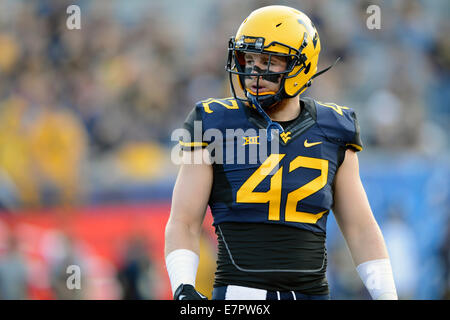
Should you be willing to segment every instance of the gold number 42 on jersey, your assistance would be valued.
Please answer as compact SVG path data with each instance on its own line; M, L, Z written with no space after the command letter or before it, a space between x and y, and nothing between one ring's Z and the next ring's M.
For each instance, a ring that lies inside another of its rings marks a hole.
M274 221L280 220L281 195L283 166L281 166L271 178L269 190L264 192L254 192L255 188L263 181L280 162L286 154L271 154L261 165L244 183L237 192L236 203L269 203L268 219ZM289 173L301 167L320 170L321 175L288 194L285 212L285 221L289 222L310 223L315 224L328 210L317 213L297 212L297 206L298 202L318 191L326 185L328 174L328 160L316 158L298 156L289 163Z

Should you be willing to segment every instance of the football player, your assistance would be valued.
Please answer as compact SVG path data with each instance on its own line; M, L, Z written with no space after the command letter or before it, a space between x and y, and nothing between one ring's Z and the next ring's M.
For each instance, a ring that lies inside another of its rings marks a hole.
M211 209L218 241L218 255L212 299L252 300L291 299L330 299L326 276L327 258L325 243L327 215L332 210L350 250L357 270L373 299L397 299L390 262L381 231L373 215L360 179L357 152L363 149L355 112L350 108L299 96L311 85L313 78L327 70L316 72L321 44L316 28L304 13L286 6L267 6L252 12L242 23L235 36L229 41L227 69L234 98L210 99L199 102L187 117L184 128L190 132L190 138L183 138L180 142L185 162L181 166L173 192L171 212L166 228L166 265L175 299L206 299L195 288L201 227L207 206ZM269 152L254 163L238 161L235 150L243 150L249 156L251 147L262 148L264 144ZM195 133L196 122L201 124L202 133L211 128L223 133L223 139L213 139L210 135ZM215 161L193 164L187 161L195 156L214 156ZM230 129L241 132L241 136L227 134ZM277 153L269 147L277 144ZM218 152L218 146L226 151Z

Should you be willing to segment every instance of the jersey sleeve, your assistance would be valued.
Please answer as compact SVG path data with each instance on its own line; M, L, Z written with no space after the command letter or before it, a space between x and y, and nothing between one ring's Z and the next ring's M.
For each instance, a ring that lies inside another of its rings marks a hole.
M357 119L356 112L352 109L348 109L343 111L343 112L347 119L345 122L344 139L345 147L352 149L355 151L363 151L363 145L362 141L360 137L360 127Z
M203 119L202 110L196 105L190 112L187 117L183 124L183 135L180 137L179 142L181 149L185 151L190 151L195 149L204 148L208 146L208 142L203 141L203 134L204 130L203 125Z
M335 143L340 145L346 149L351 149L355 151L359 151L363 150L363 144L360 137L360 129L355 111L351 108L337 105L332 103L322 103L316 101L317 109L317 122L329 139Z

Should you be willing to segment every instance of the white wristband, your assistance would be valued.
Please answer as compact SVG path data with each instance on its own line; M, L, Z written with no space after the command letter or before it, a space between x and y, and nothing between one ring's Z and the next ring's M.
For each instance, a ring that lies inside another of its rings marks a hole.
M392 270L389 259L380 259L376 260L371 260L358 265L356 269L360 277L371 296L375 300L396 300L398 299L393 276Z
M199 256L194 252L190 250L186 249L178 249L169 253L166 257L166 266L168 273L171 285L172 290L172 294L174 294L176 289L182 284L190 284L195 287L195 282L197 270L199 262Z

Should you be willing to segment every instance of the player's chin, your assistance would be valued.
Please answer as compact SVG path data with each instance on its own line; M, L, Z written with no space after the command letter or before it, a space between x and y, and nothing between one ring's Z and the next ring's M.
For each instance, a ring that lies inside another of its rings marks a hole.
M275 110L277 107L278 106L280 105L280 101L278 101L270 105L266 106L263 107L264 110L267 111Z

